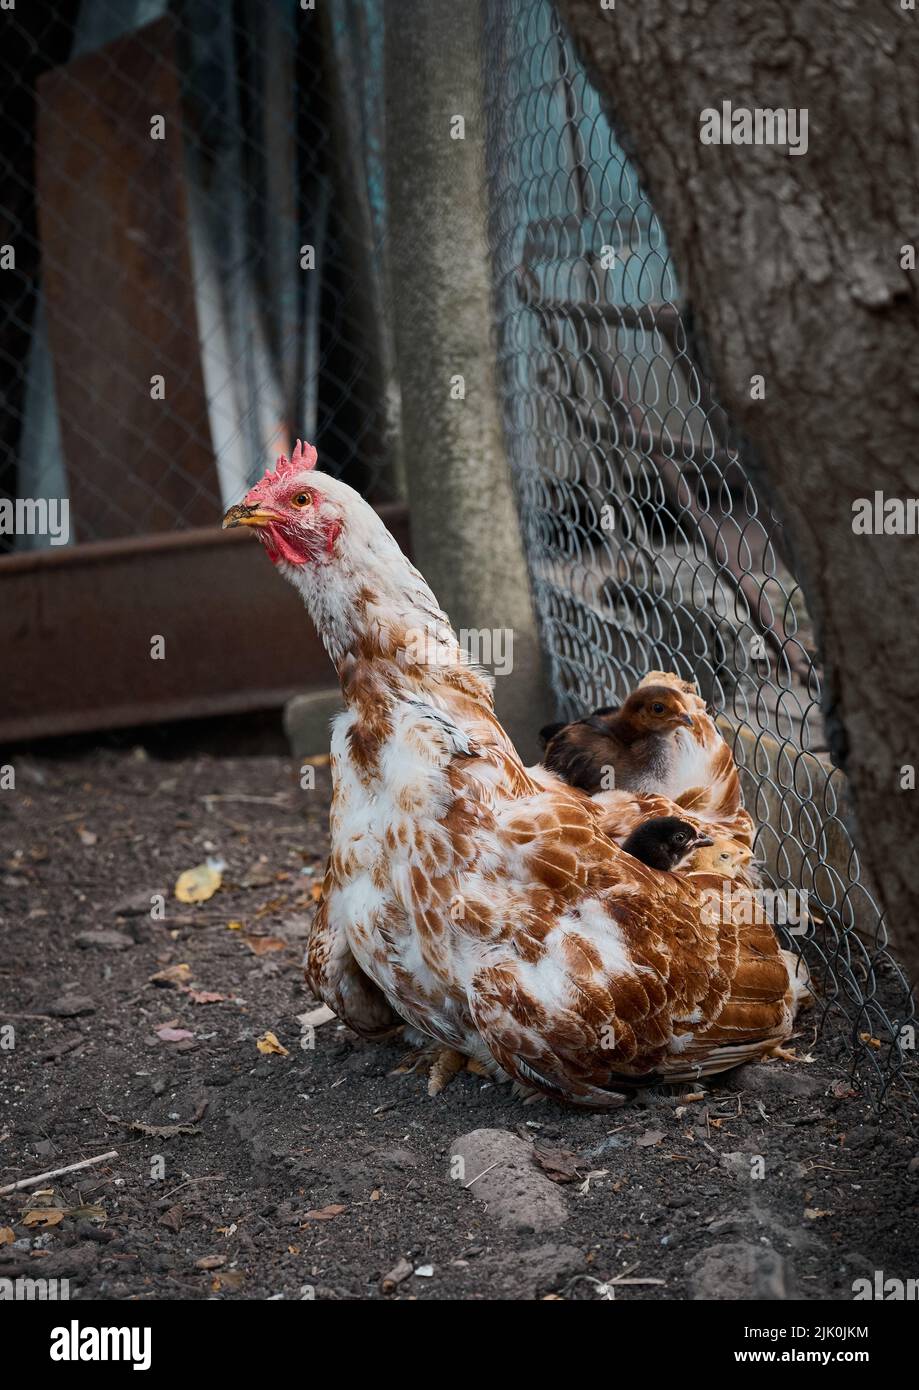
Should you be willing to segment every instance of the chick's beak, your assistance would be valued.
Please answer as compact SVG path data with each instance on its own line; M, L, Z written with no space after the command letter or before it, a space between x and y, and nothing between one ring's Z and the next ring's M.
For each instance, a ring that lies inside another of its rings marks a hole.
M260 505L256 506L251 506L241 502L229 508L225 514L222 525L223 529L233 528L241 525L258 528L264 527L278 519L278 514L271 509Z
M692 840L687 848L693 850L712 845L714 842L712 838L703 834L699 834Z
M692 717L688 714L684 713L681 717L681 722L688 727L693 729L693 722Z

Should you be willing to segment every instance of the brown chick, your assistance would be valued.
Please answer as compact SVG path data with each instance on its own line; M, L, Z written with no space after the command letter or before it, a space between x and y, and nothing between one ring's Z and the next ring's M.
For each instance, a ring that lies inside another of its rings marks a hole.
M639 792L669 794L674 765L693 750L692 743L680 746L676 734L695 728L689 702L698 703L698 699L668 685L643 685L633 692L620 707L604 707L584 719L565 725L548 725L540 732L546 749L544 764L568 783L591 794L615 788Z

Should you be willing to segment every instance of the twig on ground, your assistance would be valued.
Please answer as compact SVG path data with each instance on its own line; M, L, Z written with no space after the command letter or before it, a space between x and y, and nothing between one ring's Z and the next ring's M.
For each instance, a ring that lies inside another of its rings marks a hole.
M83 1169L102 1162L119 1157L117 1151L109 1151L101 1155L41 1173L32 1177L23 1179L0 1188L0 1195L6 1195L20 1189L29 1187L46 1180Z

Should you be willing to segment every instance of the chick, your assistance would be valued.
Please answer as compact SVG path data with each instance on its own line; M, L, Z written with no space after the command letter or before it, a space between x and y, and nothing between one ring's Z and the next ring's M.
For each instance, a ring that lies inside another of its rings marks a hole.
M712 839L687 822L673 816L651 818L632 832L621 845L622 849L648 866L661 871L673 871L686 866L686 862L694 853L714 844Z
M546 749L544 764L565 781L591 794L613 787L630 791L669 794L671 776L684 751L676 737L678 731L695 729L689 694L667 685L639 686L620 707L602 707L583 720L567 724L546 725L539 733Z
M753 857L753 851L747 846L734 839L726 837L719 837L710 842L708 847L698 849L689 866L691 872L714 873L734 879L743 873Z

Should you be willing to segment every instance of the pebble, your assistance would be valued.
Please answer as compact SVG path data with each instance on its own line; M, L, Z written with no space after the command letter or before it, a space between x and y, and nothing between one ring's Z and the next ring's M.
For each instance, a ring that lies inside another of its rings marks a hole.
M96 1012L96 1004L87 996L75 994L61 996L48 1005L44 1011L52 1017L63 1018L70 1018L88 1015Z
M455 1180L477 1201L486 1204L488 1218L508 1228L520 1231L539 1232L557 1229L565 1223L568 1215L567 1202L559 1187L534 1166L531 1145L506 1130L478 1129L457 1138L451 1146L451 1159L462 1158L465 1166L464 1177Z
M131 937L118 931L107 929L87 931L76 936L76 944L83 949L98 949L119 952L130 948L134 943Z
M786 1264L777 1252L767 1246L739 1241L712 1246L689 1260L685 1266L693 1300L783 1300L789 1297Z

